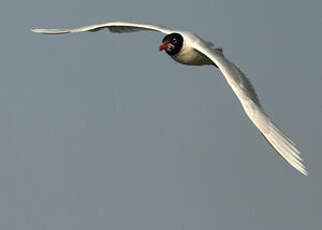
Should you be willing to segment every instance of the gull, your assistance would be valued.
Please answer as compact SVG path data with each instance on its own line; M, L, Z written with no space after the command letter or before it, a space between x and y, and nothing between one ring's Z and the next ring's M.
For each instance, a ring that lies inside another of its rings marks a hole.
M127 22L108 22L106 23L86 26L70 29L32 29L32 32L44 34L53 35L82 32L85 31L95 32L100 30L107 29L114 33L132 32L144 30L149 31L156 31L165 34L162 43L159 47L159 51L165 51L174 61L187 65L212 65L219 69L236 95L249 118L275 150L292 166L304 175L308 175L299 151L293 141L285 134L281 130L264 111L260 103L257 95L251 83L242 71L238 67L225 57L221 48L215 47L213 43L202 39L197 35L191 32L178 30L169 29L165 27L147 24L143 24Z

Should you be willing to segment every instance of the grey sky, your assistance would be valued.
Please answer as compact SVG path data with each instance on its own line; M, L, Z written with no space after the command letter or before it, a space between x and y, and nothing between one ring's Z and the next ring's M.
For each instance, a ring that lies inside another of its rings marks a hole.
M322 141L322 60L322 1L277 0L263 1L248 0L240 1L225 0L215 1L142 1L98 0L12 1L4 0L0 9L1 40L0 115L0 225L1 229L48 230L67 229L136 229L141 230L176 229L180 230L215 229L302 229L320 229L322 224L322 157L321 153ZM163 34L149 32L113 34L106 31L58 36L46 36L30 33L30 27L72 27L116 20L158 24L194 32L224 49L224 54L240 67L252 81L266 111L298 145L311 175L304 177L278 156L244 114L237 99L219 72L211 67L189 67L174 63L166 54L157 52Z

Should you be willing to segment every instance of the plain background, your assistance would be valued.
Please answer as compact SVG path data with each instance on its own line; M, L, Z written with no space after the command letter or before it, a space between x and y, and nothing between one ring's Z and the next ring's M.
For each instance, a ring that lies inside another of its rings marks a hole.
M269 0L148 1L94 0L89 1L75 0L32 0L26 1L6 0L1 3L0 14L1 38L0 115L0 229L44 230L83 229L193 230L204 229L294 229L321 229L322 223L322 133L322 45L322 0ZM254 84L265 110L297 144L301 150L310 175L306 178L287 164L269 145L245 115L236 97L219 72L212 67L190 67L177 64L165 54L156 51L164 35L152 32L113 34L105 31L58 36L47 36L31 33L30 28L74 27L117 20L156 24L195 32L205 39L224 49L225 55L242 69Z

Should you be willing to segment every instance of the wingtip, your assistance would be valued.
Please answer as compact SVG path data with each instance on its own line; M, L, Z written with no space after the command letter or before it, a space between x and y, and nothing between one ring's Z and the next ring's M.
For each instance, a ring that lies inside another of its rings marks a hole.
M36 33L41 33L41 29L33 28L31 28L30 31Z
M292 166L301 173L306 176L310 175L309 174L309 173L303 163L303 161L301 157L293 159L295 161L289 161L289 159L286 159L291 166Z
M309 174L309 173L304 167L301 172L303 175L308 176Z
M294 162L289 162L291 165L301 173L306 176L310 175L309 174L309 173L306 168L304 164L303 160L300 156L300 152L298 151L297 151L298 153L293 155L294 158L295 156Z
M291 164L291 165L301 173L306 176L310 175L309 174L309 173L306 168L302 163L301 161L301 163L297 165Z

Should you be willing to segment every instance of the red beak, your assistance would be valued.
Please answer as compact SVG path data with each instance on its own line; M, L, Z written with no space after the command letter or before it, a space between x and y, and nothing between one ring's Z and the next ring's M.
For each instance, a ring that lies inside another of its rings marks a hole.
M159 51L161 51L168 48L168 44L162 43L159 48Z

